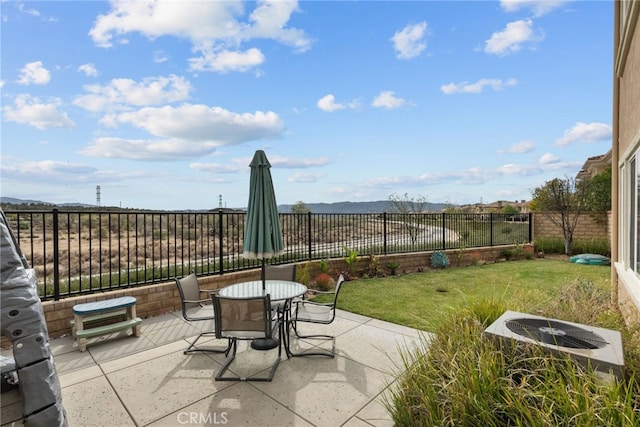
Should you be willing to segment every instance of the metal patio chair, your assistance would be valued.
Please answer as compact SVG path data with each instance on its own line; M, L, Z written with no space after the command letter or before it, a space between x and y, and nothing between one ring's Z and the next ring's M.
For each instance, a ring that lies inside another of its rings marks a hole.
M200 290L197 280L196 275L193 273L182 278L175 279L181 300L181 310L184 319L189 322L198 322L202 321L209 322L213 327L215 318L212 304L206 304L211 302L210 294L215 291ZM221 353L228 354L232 342L229 340L226 348L196 347L198 340L204 336L215 336L215 330L200 333L190 344L188 348L183 351L184 355L198 352ZM202 298L203 294L207 294L206 298Z
M230 340L231 351L222 367L218 371L215 376L215 381L271 381L281 358L282 344L280 329L280 317L272 318L272 310L269 295L257 297L241 298L225 297L214 294L212 296L215 315L215 329L216 337ZM223 376L235 359L237 351L237 340L269 339L273 337L278 334L278 355L271 367L267 376L242 377L238 376Z
M345 280L341 273L333 291L322 291L310 289L308 291L316 295L329 294L333 294L334 298L332 302L328 303L319 303L312 300L303 300L295 301L291 320L293 328L297 337L303 339L323 339L332 341L332 348L330 352L322 351L315 351L299 353L290 353L290 355L295 357L306 356L320 356L335 357L335 336L321 334L303 335L298 331L299 323L310 323L327 325L332 323L335 318L337 301L342 286Z

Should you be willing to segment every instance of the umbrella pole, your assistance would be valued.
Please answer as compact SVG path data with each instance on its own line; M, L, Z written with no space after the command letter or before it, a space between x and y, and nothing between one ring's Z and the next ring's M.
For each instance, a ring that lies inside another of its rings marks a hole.
M279 339L271 338L262 338L254 339L251 344L251 348L258 350L267 350L272 349L279 346L281 337ZM262 260L261 277L263 293L266 291L266 263L264 257Z

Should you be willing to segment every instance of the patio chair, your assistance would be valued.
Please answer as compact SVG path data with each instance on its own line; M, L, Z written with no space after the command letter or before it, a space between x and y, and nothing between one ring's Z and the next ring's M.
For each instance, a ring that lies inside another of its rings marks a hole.
M213 327L215 318L213 310L213 305L208 304L211 300L209 295L204 299L202 298L203 294L209 294L217 291L206 291L200 289L197 280L196 275L193 273L182 278L175 279L181 300L181 309L183 318L189 322L197 322L201 321L210 322ZM229 340L226 348L196 347L198 340L204 336L215 336L215 332L212 327L211 331L200 333L190 344L188 348L183 351L184 355L198 352L221 353L228 354L232 342Z
M295 357L304 356L320 356L335 357L335 336L319 334L309 335L302 335L299 331L299 322L302 322L327 325L332 323L335 318L335 312L340 290L345 280L341 273L333 291L322 291L310 289L308 291L316 295L329 294L334 294L333 302L327 303L319 303L312 300L303 300L295 301L295 305L294 312L292 316L292 323L295 334L298 338L307 339L317 339L332 340L332 345L331 352L321 351L316 351L300 353L290 353L290 355Z
M296 264L286 264L284 265L267 265L265 268L265 280L277 280L296 281ZM272 309L277 312L287 309L286 305L287 301L272 302Z
M284 265L267 265L265 268L265 280L279 280L296 281L296 264L286 264Z
M272 318L271 313L272 311L269 294L258 297L241 298L225 297L214 294L212 296L215 315L215 332L217 338L225 338L230 340L231 351L222 367L218 371L215 376L215 381L271 381L281 358L282 344L280 330L280 317ZM271 339L278 334L278 355L271 367L267 376L242 377L238 376L223 376L235 359L237 351L237 340Z

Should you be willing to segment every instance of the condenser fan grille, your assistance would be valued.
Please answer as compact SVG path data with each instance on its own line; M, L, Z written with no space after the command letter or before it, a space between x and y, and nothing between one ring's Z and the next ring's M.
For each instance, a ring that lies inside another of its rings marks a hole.
M524 318L510 319L505 322L507 327L513 332L517 334L543 343L578 349L596 349L605 347L608 343L599 335L595 333L579 327L562 322L546 319Z

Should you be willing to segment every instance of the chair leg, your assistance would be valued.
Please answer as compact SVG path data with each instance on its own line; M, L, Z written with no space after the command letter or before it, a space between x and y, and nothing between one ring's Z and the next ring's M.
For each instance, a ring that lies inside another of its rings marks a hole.
M299 353L293 353L287 344L287 357L292 357L323 356L333 358L335 357L335 337L330 335L317 334L313 335L303 335L299 334L297 327L297 322L292 322L294 332L297 338L304 339L311 339L332 340L332 348L330 352L326 351L314 351ZM288 338L288 330L287 332L287 340Z
M215 377L215 381L256 381L271 382L281 359L282 347L282 336L279 336L278 343L278 354L276 359L270 368L268 376L264 377L233 377L223 376L235 358L237 350L237 339L230 339L230 345L232 348L231 356L228 356L224 364L218 371ZM278 325L278 330L280 335L280 328Z
M227 356L231 348L231 340L228 340L228 344L226 348L221 348L199 347L201 348L196 347L196 344L201 337L206 336L215 336L215 333L211 332L205 332L198 335L195 339L189 346L188 348L183 351L183 354L204 353L223 353Z

